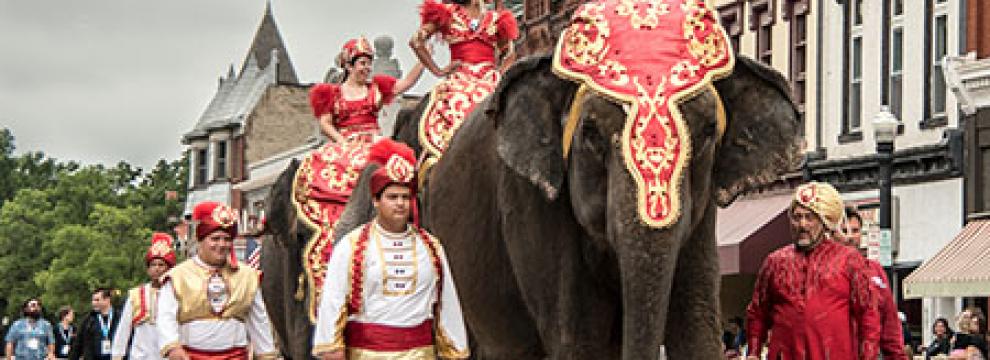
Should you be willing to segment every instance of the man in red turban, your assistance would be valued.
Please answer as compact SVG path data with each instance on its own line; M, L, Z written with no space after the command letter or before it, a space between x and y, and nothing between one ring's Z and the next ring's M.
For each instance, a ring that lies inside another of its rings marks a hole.
M759 359L762 351L762 346L770 333L768 359L804 359L809 360L852 359L877 360L880 325L874 292L871 288L868 265L857 252L834 241L832 235L842 221L844 206L839 193L828 183L811 182L798 187L789 211L790 225L793 244L779 249L768 255L757 277L752 301L747 310L748 360Z
M158 337L154 321L158 295L161 284L161 277L176 264L176 254L174 250L172 237L164 233L153 233L151 243L145 254L145 261L150 281L129 290L120 321L113 338L111 355L114 360L122 359L126 356L133 359L157 358L159 353L158 344Z
M239 266L237 259L233 255L233 241L237 234L237 217L235 212L225 205L214 202L203 202L194 207L192 219L196 226L197 254L174 268L165 275L158 301L158 312L155 319L159 340L161 356L174 360L195 359L248 359L248 344L252 345L255 359L274 359L276 355L271 329L259 286L261 273L248 266Z
M437 239L418 226L415 221L416 204L415 155L409 147L386 139L375 143L371 148L369 161L380 166L371 176L370 185L377 214L374 220L354 230L341 240L330 259L320 301L312 354L323 360L412 359L465 359L469 356L467 337L459 302L446 258Z

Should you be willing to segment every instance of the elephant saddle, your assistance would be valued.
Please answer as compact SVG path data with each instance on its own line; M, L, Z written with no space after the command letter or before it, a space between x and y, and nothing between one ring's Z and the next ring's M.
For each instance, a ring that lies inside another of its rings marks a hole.
M655 228L664 228L676 222L680 215L680 183L691 154L690 130L677 105L703 91L713 89L712 82L731 73L735 59L724 31L718 22L716 12L708 6L706 0L602 0L584 4L576 10L569 26L564 30L554 53L553 68L557 75L574 81L606 98L624 105L627 113L621 140L622 152L626 167L637 186L637 212L644 223Z

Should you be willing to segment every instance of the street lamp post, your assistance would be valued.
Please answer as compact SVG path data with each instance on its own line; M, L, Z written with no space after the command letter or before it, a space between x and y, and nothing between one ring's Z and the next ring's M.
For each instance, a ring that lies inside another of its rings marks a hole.
M886 267L892 267L893 263L892 238L892 172L894 152L894 144L899 123L887 106L882 106L880 111L873 120L873 126L877 149L878 179L880 206L879 216L880 238L880 257L879 262ZM894 282L893 276L888 276L891 282Z

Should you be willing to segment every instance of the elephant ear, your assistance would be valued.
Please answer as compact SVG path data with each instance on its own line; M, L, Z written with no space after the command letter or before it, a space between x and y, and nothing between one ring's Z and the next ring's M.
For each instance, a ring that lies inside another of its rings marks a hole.
M789 84L780 73L751 59L740 56L731 75L715 83L725 106L727 128L715 158L714 182L717 188L716 201L721 206L727 206L739 195L778 180L783 173L796 169L801 158L800 116L791 94Z
M562 120L568 109L576 87L573 83L559 78L552 73L551 58L546 56L529 57L518 62L509 69L493 93L485 112L496 122L497 152L502 161L513 171L539 188L548 200L555 200L559 194L565 175L565 168L562 150Z

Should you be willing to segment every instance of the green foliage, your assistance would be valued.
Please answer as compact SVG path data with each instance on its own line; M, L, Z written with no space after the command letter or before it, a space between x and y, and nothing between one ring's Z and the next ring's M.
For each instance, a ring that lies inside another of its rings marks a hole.
M187 168L185 159L170 161L162 160L148 173L123 161L110 168L100 165L83 166L75 162L62 162L46 157L42 152L31 152L15 155L14 137L6 128L0 131L0 279L4 279L4 286L0 288L0 301L7 300L7 309L0 309L5 314L14 315L19 313L20 302L29 297L40 296L49 312L63 305L71 305L78 311L88 311L91 290L97 287L110 287L123 291L147 280L143 259L152 231L170 231L170 217L180 216L185 197ZM177 198L166 200L166 192L176 192Z

